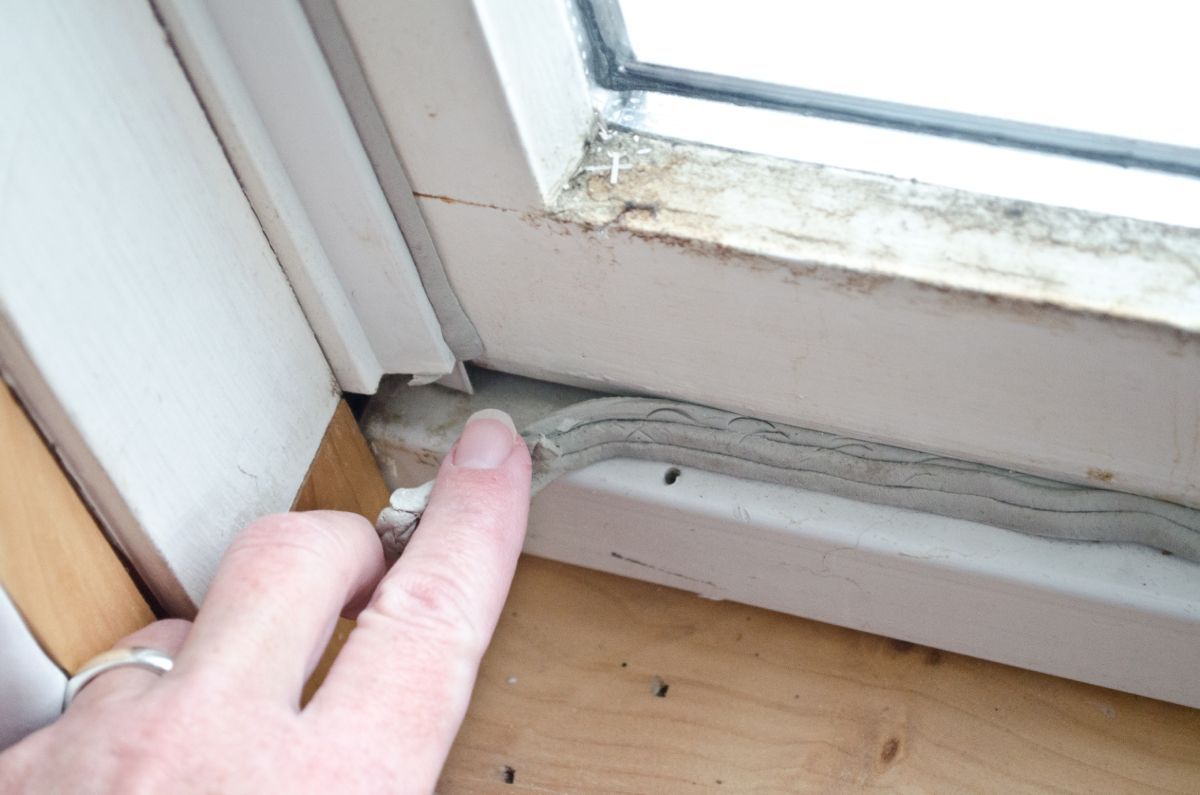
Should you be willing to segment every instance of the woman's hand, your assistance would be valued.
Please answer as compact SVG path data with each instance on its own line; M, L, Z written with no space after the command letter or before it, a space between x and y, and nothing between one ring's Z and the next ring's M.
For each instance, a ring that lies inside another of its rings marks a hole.
M530 456L505 414L485 412L473 417L440 469L430 504L404 556L386 572L380 543L368 521L347 513L317 512L268 516L250 525L227 550L194 624L180 620L159 621L122 640L117 647L146 646L164 650L176 660L173 670L161 676L129 667L103 674L82 690L63 717L0 755L0 788L5 792L163 792L341 792L431 792L466 710L479 664L503 606L525 532L530 482ZM341 614L357 615L357 625L317 694L302 710L298 704L301 691Z

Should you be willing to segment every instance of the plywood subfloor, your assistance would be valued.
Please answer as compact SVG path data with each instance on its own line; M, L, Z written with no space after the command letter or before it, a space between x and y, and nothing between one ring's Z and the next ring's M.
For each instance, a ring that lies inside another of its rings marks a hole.
M437 791L444 793L483 792L849 792L872 790L911 792L1200 792L1200 711L1194 710L732 603L706 601L691 594L527 556L523 559L501 624L482 670L471 709Z

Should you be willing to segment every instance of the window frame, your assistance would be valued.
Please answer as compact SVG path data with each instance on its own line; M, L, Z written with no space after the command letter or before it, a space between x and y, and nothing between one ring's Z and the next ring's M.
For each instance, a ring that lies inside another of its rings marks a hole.
M580 51L580 22L562 0L509 4L488 0L408 3L401 10L381 0L346 0L336 5L459 298L484 342L483 366L538 378L615 391L658 394L799 425L945 454L1078 483L1098 484L1200 506L1200 317L1188 317L1187 307L1200 305L1200 233L1151 224L1136 227L1141 240L1127 240L1101 216L1052 209L1038 224L1082 218L1093 232L1059 241L1053 226L1016 242L1006 223L1038 206L946 190L920 211L930 223L896 233L917 243L914 258L895 267L765 247L735 236L715 240L694 234L695 225L656 226L634 205L588 221L558 203L589 155L603 157L605 131L597 128ZM1009 258L999 274L951 266L936 249L940 213L974 202L995 226L979 225L968 248L1000 252ZM1034 283L1062 274L1022 272L1029 261L1087 255L1066 288L1046 291ZM1121 275L1127 293L1086 301L1096 267ZM728 189L710 169L693 186L716 193ZM851 173L848 179L895 186L903 181ZM753 156L712 150L728 164L746 164ZM1157 257L1165 244L1176 259Z

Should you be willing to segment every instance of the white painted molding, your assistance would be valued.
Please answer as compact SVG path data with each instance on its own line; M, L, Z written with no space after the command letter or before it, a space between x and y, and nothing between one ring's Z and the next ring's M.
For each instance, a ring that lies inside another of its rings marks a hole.
M4 201L0 208L0 361L4 372L110 533L169 612L187 616L201 597L229 539L255 517L291 506L338 401L338 391L314 335L149 4L138 0L121 0L101 5L28 3L13 8L0 32L0 102L0 151L5 154Z
M259 116L384 371L429 376L449 374L456 360L446 344L410 253L301 6L294 0L262 0L250 4L237 0L205 0L205 4Z
M515 5L507 0L472 0L521 142L529 170L535 179L543 201L549 204L578 165L595 123L578 38L582 32L572 26L572 16L564 0L538 0ZM529 31L539 31L539 47L521 47L518 42L528 42Z
M291 283L338 382L345 391L373 394L384 372L310 220L204 4L190 0L155 0L155 4L214 127L264 230Z
M577 45L563 0L530 0L516 4L502 0L414 0L398 5L388 0L338 0L337 8L358 53L371 88L416 193L441 196L524 211L541 209L579 161L593 118ZM537 46L527 46L535 32Z
M620 393L658 395L811 428L967 459L1072 482L1104 485L1200 507L1200 336L1171 328L955 292L889 276L863 282L854 271L797 266L795 274L778 256L722 256L718 247L677 243L621 228L603 229L463 204L424 199L422 205L461 299L484 339L488 367L522 375Z
M449 282L442 263L419 208L409 180L333 0L300 0L306 15L355 126L385 196L403 235L418 271L427 296L440 323L442 334L452 352L462 362L478 358L483 352L482 341L458 300Z

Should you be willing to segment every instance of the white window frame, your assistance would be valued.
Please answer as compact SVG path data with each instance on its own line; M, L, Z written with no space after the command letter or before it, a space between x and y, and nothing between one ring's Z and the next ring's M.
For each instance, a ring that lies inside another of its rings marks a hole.
M681 398L767 418L1200 506L1200 237L1193 231L1005 200L828 169L683 146L674 150L685 159L713 155L721 168L689 169L653 161L638 180L629 172L611 192L602 173L569 186L596 131L569 7L563 0L525 2L340 0L338 9L457 294L483 340L485 366L550 380ZM794 199L798 180L814 202L846 189L863 200L833 208L850 215L849 225L784 206L770 222L797 239L785 246L753 234L767 199ZM644 212L638 193L684 197L683 213ZM721 194L720 225L706 224L704 214L715 186ZM761 174L782 169L786 184L763 182ZM849 255L836 256L830 243L847 243ZM886 227L888 218L900 218L908 229ZM954 229L954 220L969 220L975 228ZM601 200L580 206L591 189Z

